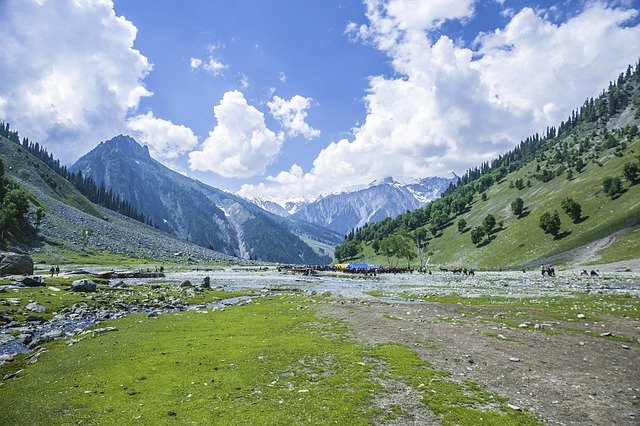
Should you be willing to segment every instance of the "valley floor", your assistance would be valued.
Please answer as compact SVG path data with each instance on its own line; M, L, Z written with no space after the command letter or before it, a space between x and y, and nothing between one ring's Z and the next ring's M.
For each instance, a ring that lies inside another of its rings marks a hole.
M110 424L118 422L148 424L188 423L203 424L498 424L637 424L640 418L640 371L637 367L640 348L640 272L632 263L598 267L599 276L581 276L577 270L559 271L556 277L541 277L537 271L480 272L469 278L447 273L390 275L362 277L328 273L310 276L277 272L274 268L236 267L208 270L169 270L164 278L112 280L108 285L100 285L97 293L75 294L65 290L75 276L51 278L45 287L22 288L0 285L0 315L13 321L0 326L0 354L5 353L0 371L0 424ZM107 332L65 331L59 339L33 347L30 353L7 356L9 342L30 331L37 340L38 329L60 318L86 315L102 316L91 328L99 327ZM28 323L26 305L35 299L48 308L39 327ZM234 306L223 306L215 301L246 294ZM209 275L212 290L197 286ZM82 266L88 274L106 267ZM180 286L187 279L196 286Z

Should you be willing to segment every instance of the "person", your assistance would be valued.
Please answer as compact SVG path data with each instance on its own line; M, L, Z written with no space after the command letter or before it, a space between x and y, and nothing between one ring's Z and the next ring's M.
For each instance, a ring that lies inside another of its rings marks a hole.
M50 268L50 272L52 278L53 277L55 272L55 268L53 266Z
M545 274L545 267L543 263L540 268L541 268L541 275L544 276Z
M55 269L56 276L59 276L60 271L60 267L58 266L56 266Z

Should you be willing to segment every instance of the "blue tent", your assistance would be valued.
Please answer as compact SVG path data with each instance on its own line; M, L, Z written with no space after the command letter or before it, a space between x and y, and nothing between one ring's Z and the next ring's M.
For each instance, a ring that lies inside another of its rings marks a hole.
M379 266L371 265L364 263L350 263L346 265L348 269L377 269L381 268Z

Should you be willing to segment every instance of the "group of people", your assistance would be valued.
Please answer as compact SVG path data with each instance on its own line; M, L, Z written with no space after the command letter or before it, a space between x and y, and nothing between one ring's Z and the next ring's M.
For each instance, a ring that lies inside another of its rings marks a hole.
M52 266L49 271L51 275L52 278L54 275L59 276L60 270L59 266Z

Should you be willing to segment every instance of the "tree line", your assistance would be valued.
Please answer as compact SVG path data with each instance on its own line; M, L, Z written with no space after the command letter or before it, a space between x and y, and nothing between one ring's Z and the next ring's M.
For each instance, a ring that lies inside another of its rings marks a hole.
M31 154L43 162L57 174L71 183L77 190L94 203L143 223L156 227L154 223L142 213L137 211L127 200L121 199L119 195L114 193L111 188L107 189L103 182L99 187L91 176L83 176L82 171L74 172L69 171L67 167L61 165L59 159L55 159L53 155L37 142L32 142L27 138L20 139L18 132L10 130L10 123L0 122L0 135L22 147ZM48 181L48 184L55 185L54 181Z

